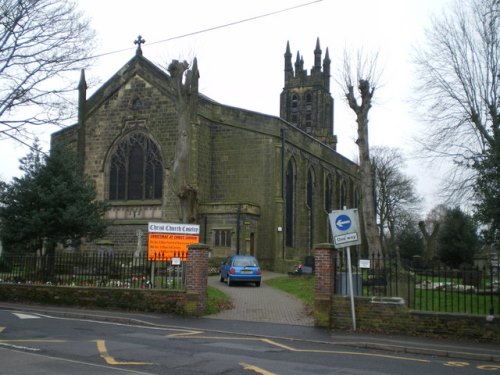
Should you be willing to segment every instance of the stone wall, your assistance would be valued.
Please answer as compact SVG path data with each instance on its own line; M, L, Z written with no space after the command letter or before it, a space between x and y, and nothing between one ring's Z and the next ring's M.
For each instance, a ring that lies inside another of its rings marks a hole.
M437 313L414 311L407 308L402 298L396 297L355 297L355 303L356 331L390 334L418 335L445 338L459 338L500 343L500 319L496 318L490 319L484 316L478 315L443 313ZM353 330L353 326L350 296L335 295L336 287L335 282L337 251L332 244L325 243L315 245L315 304L314 313L315 325L341 331L348 331Z
M425 312L409 310L406 306L403 299L396 298L355 297L356 331L390 334L400 334L444 338L469 339L496 343L500 343L500 319L487 320L485 316L479 315ZM350 306L350 297L334 295L332 300L331 321L331 329L341 331L352 330L352 318Z
M0 284L0 301L63 306L72 306L90 308L118 309L130 311L141 311L180 314L193 314L187 310L187 296L185 291L178 291L143 289L94 288L45 286L6 284Z
M11 302L45 304L49 305L72 306L91 308L118 309L134 311L156 312L200 316L206 314L208 293L207 287L208 283L208 256L209 250L206 244L195 244L189 246L188 255L188 261L186 269L186 290L127 289L113 288L67 287L40 285L8 284L0 283L0 301Z

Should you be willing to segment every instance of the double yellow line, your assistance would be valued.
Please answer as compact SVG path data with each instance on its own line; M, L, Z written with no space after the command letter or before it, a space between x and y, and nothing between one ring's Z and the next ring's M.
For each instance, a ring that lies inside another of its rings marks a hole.
M117 361L113 356L109 355L105 342L105 340L95 340L99 352L101 357L105 360L108 365L151 365L154 363L142 362L119 361Z

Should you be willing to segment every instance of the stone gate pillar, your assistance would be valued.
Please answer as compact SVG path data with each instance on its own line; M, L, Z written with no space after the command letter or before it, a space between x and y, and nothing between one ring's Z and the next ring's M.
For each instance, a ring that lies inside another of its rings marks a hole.
M186 312L190 315L195 315L200 316L205 314L207 309L208 287L208 261L209 247L205 244L200 243L196 244L188 245L188 259L186 267L186 276L185 274L187 299L185 307Z
M315 326L331 328L332 305L333 295L335 291L336 267L337 251L331 243L323 243L314 245L315 267L315 287L314 291L315 295L314 316Z

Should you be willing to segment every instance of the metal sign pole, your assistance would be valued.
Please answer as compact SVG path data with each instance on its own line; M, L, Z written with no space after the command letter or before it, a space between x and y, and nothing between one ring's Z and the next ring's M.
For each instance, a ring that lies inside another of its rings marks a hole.
M155 272L155 262L157 261L152 261L151 274L151 288L154 288Z
M353 327L353 331L356 331L356 321L355 306L354 302L353 283L353 277L352 273L351 260L350 247L346 247L347 254L348 278L349 288L351 307L352 323Z

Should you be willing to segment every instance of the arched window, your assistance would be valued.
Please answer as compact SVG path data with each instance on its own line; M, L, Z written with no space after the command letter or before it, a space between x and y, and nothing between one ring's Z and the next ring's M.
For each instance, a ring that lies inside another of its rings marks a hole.
M347 209L347 190L345 181L342 181L340 185L340 198L339 205L340 205L339 209L344 209L345 206Z
M354 208L359 208L359 192L357 186L354 190L354 200L353 204Z
M141 110L143 108L143 104L140 98L138 97L136 97L132 102L132 110Z
M333 192L332 187L332 179L330 175L327 175L325 180L325 184L324 195L325 193L324 200L324 207L326 212L329 213L333 210L332 199Z
M109 172L109 200L130 200L161 199L163 192L163 160L160 151L153 141L142 133L132 133L124 138L117 146L111 157Z
M285 217L286 215L285 224L286 224L285 243L288 246L293 246L294 230L294 222L295 182L295 171L294 166L292 160L290 160L287 166L285 180Z
M291 123L297 125L298 121L298 103L299 99L297 95L295 94L293 94L291 98L291 115L290 120L291 118Z
M305 128L306 132L310 133L311 132L312 122L312 95L309 91L305 96L305 101L306 105L305 110Z
M312 94L309 92L305 95L306 109L311 110L312 104Z
M312 169L309 169L307 177L307 198L306 196L307 205L309 208L313 208L314 187L314 177Z
M313 241L314 225L315 210L314 209L314 172L312 168L310 168L307 174L307 198L306 196L307 205L309 208L309 227L308 229L309 245L312 250Z

